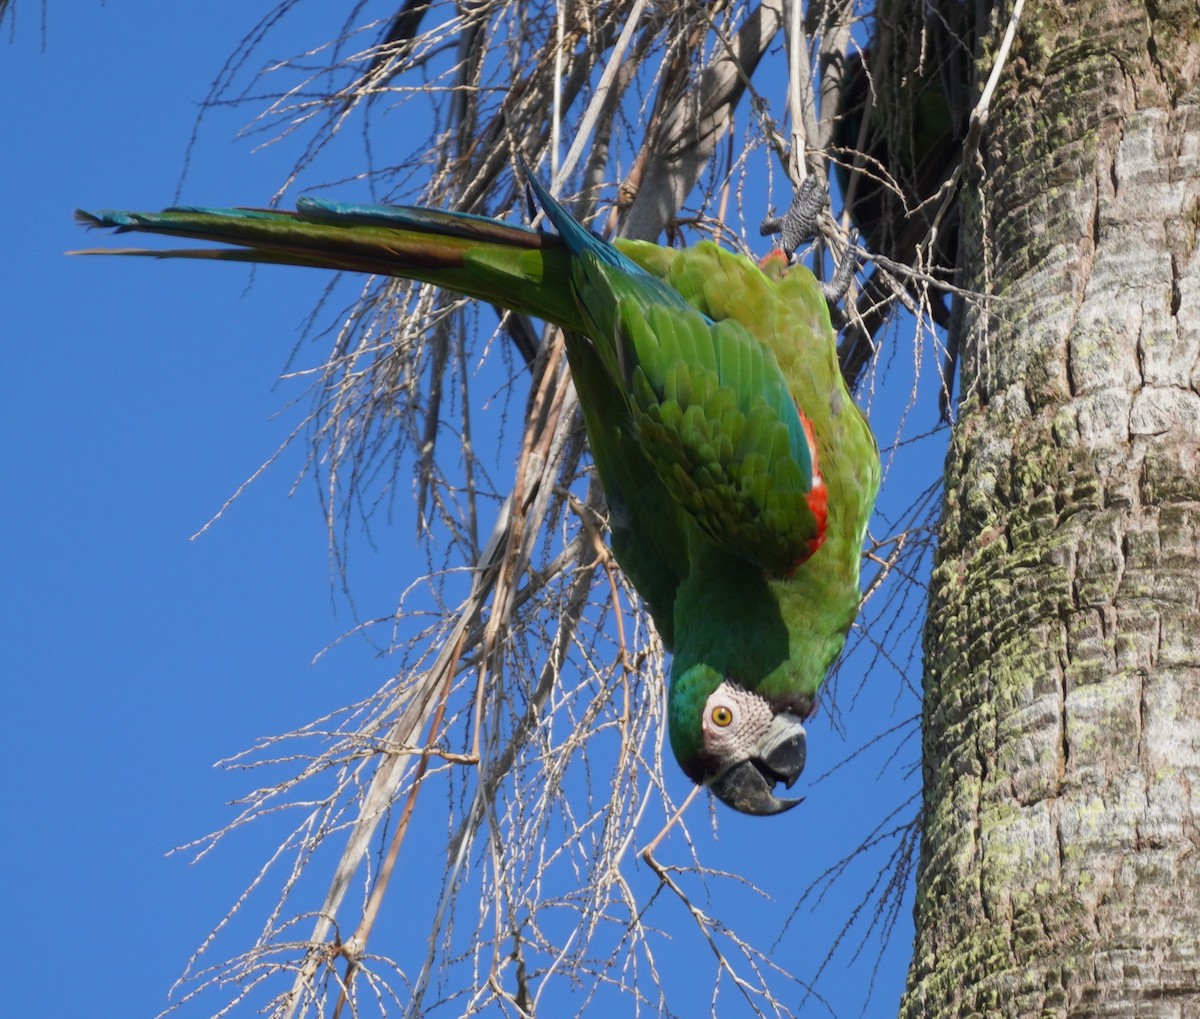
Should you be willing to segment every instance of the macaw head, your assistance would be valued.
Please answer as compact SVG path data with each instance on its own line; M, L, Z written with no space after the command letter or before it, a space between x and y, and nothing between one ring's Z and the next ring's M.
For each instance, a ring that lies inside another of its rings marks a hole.
M789 789L803 770L806 754L806 734L798 706L777 704L702 665L695 665L673 680L669 702L670 737L675 755L683 771L698 784L707 785L722 802L741 812L754 815L778 814L799 804L803 798L783 798L774 794L778 783Z

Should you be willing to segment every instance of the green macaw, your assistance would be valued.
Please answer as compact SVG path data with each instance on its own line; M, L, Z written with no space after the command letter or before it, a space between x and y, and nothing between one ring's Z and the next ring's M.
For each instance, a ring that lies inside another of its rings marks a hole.
M861 546L881 476L877 446L839 371L826 301L812 273L778 255L760 267L707 241L682 251L622 239L611 245L579 225L531 174L528 180L557 235L470 215L407 207L362 207L301 198L296 212L178 208L152 214L111 211L76 214L83 224L222 241L236 248L115 253L300 265L410 277L560 325L596 465L609 503L613 552L645 600L673 660L668 702L669 738L682 771L735 809L752 814L776 814L801 802L774 795L777 782L791 788L806 762L805 719L858 611Z

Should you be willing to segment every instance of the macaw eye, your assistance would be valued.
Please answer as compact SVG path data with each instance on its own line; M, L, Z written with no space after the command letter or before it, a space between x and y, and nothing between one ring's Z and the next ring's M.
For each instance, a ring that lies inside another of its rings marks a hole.
M733 713L729 707L722 705L718 705L712 709L710 716L713 723L719 727L723 728L729 726L733 720Z

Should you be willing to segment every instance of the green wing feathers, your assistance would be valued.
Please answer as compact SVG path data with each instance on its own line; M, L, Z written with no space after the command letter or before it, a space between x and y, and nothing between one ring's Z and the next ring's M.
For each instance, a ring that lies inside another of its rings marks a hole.
M771 348L758 340L744 323L729 317L719 322L684 302L660 300L636 278L614 270L585 254L576 261L575 284L593 340L596 362L604 367L614 390L623 394L624 412L661 484L707 538L774 575L789 575L819 545L823 523L823 500L803 419ZM676 255L682 263L712 261L704 245ZM737 267L754 278L762 273L744 258ZM593 445L604 442L602 434L593 436Z
M808 556L822 526L809 504L814 478L806 435L788 426L799 416L770 352L751 338L742 324L730 320L709 324L698 315L678 316L651 309L647 316L631 308L625 326L645 346L657 341L673 353L666 362L637 367L631 375L630 395L639 433L670 492L710 539L773 574L787 574Z
M766 273L745 258L706 242L685 250L665 249L651 244L626 242L621 249L631 258L665 280L701 313L722 323L731 321L743 324L755 343L769 351L786 389L799 411L815 452L814 471L827 488L828 517L825 541L835 544L838 556L854 545L852 557L857 577L857 558L880 481L878 449L869 426L850 395L840 371L828 309L817 281L805 267L772 264Z

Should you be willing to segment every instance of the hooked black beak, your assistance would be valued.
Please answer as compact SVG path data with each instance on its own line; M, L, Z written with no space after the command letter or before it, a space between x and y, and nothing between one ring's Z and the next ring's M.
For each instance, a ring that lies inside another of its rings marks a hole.
M762 756L746 758L727 770L712 782L710 787L716 796L730 807L746 814L763 816L781 813L801 803L804 797L790 799L778 797L774 794L774 786L780 782L790 788L802 771L806 760L806 736L803 727L797 724L788 731L785 738L777 742Z

